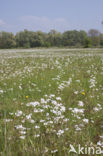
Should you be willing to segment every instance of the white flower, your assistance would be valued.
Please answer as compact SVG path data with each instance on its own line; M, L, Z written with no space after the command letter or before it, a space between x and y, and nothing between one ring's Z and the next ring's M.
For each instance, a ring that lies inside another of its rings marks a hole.
M40 103L37 101L33 102L31 102L25 105L28 106L33 106L34 107L38 105L39 107Z
M0 93L3 93L5 91L1 90L0 89Z
M87 119L83 119L83 122L88 123L90 121Z
M102 139L103 139L103 135L99 137L101 138Z
M25 121L25 119L24 119L20 122L24 123Z
M47 126L48 124L48 122L46 122L45 121L44 126Z
M22 90L21 84L19 87L20 90Z
M76 131L80 131L82 129L77 125L75 125Z
M70 107L70 108L67 109L72 110L74 109Z
M26 119L31 119L32 114L31 113L28 115L26 115Z
M16 125L15 127L16 129L20 129L25 130L26 128L21 125Z
M60 110L63 112L65 112L65 107L63 106L62 105Z
M102 141L98 141L97 144L99 146L103 147L103 142Z
M59 150L55 149L57 150L52 150L51 153L55 153Z
M25 136L20 136L19 138L21 139L25 139Z
M56 95L52 94L48 97L52 98L55 97L55 96Z
M41 123L46 121L41 119L40 121Z
M79 101L78 103L78 107L79 106L83 107L84 105L85 104L81 101Z
M79 113L84 113L84 109L81 109L75 108L71 111L76 114Z
M21 134L26 134L26 131L20 131Z
M14 120L12 119L5 119L4 118L5 122L10 122Z
M48 121L48 123L53 124L53 121Z
M95 87L96 83L96 79L97 78L93 77L89 80L90 84L90 88L91 88Z
M36 125L35 128L37 129L41 128L40 127Z
M64 132L64 130L59 130L57 133L58 136L62 135Z
M70 128L65 128L65 131L68 131L69 129Z
M74 94L78 94L79 92L78 91L74 91Z
M30 123L34 123L36 122L32 119L30 119Z
M96 105L102 109L101 105L99 104Z
M13 113L11 112L8 114L13 115Z
M47 97L49 95L46 94L43 96Z
M48 102L44 100L46 99L41 98L41 103L47 104L46 103Z
M52 104L56 105L57 103L58 102L54 100L50 101L52 102Z
M35 114L36 113L43 112L45 110L41 109L34 109Z
M61 97L56 97L56 100L61 101Z
M38 133L37 135L33 135L36 137L40 137L40 135Z
M50 99L45 100L47 101L48 104L51 100L52 99Z
M100 110L98 107L94 107L93 110L96 112Z
M24 113L20 110L19 110L14 114L18 117L20 116Z
M76 80L76 82L80 83L80 80Z
M66 122L70 120L69 119L66 118L62 121Z
M46 113L46 116L49 116L49 113Z

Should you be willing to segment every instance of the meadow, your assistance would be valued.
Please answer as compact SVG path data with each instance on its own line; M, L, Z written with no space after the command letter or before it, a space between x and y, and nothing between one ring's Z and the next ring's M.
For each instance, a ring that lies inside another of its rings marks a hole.
M70 148L70 144L74 146L76 150L78 145L87 146L100 147L103 151L103 49L63 49L53 48L51 49L30 49L0 50L0 155L3 156L62 156L77 155L73 153L69 153Z

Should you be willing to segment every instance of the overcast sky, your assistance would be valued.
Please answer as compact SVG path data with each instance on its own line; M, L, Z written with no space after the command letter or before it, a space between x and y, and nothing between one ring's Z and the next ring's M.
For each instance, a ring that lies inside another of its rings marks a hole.
M40 30L46 32L50 31L52 29L63 32L67 30L74 30L74 29L87 31L92 28L97 29L102 32L103 32L103 24L102 26L101 22L103 19L103 0L0 0L0 31L2 31L2 30L16 33L18 31L26 29L35 31Z

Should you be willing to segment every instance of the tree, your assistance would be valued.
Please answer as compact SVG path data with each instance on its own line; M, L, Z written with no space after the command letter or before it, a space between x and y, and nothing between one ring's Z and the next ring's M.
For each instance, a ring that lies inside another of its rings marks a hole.
M90 29L88 32L88 36L90 39L93 47L94 46L95 47L100 45L100 32L98 30L94 29Z
M43 32L39 31L35 32L32 32L32 36L30 40L30 43L31 47L42 47L44 45L45 35Z
M53 46L61 46L62 38L62 34L61 33L56 31L57 30L52 30L48 33L47 38L47 43L48 41L50 45Z
M5 31L1 32L0 33L0 48L14 48L16 46L15 35L14 37L13 33L3 32Z
M92 46L91 41L89 38L85 38L84 48L90 48Z
M22 31L16 34L16 37L17 47L22 47L29 48L32 47L30 48L36 47L40 47L44 45L45 35L43 32L39 31L36 32L25 30L23 31Z
M63 45L66 46L76 46L81 47L79 46L84 46L85 42L85 40L87 37L87 36L86 32L81 30L81 31L74 30L72 31L67 31L63 33Z
M59 47L63 46L76 47L84 47L86 48L94 46L96 47L101 46L103 46L103 34L101 34L98 30L94 29L89 30L88 33L88 35L85 31L81 30L80 31L74 30L70 31L66 31L63 33L57 32L56 30L52 30L48 33L46 33L39 31L35 32L33 31L29 31L25 29L24 31L17 32L15 36L13 33L4 32L0 32L0 48L12 48L16 47L20 48L21 47L25 48L42 47L49 47L54 46Z
M30 47L30 41L29 40L30 36L30 32L29 31L25 29L25 30L17 33L16 35L16 39L17 47L21 47L28 48Z
M103 34L100 34L100 46L103 46Z

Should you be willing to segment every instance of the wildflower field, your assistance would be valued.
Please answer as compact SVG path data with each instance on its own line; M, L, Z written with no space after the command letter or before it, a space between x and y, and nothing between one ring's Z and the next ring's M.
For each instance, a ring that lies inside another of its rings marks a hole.
M66 156L73 155L73 153L69 153L71 143L76 149L78 144L96 147L97 146L103 148L103 49L31 49L21 50L0 50L0 156Z

